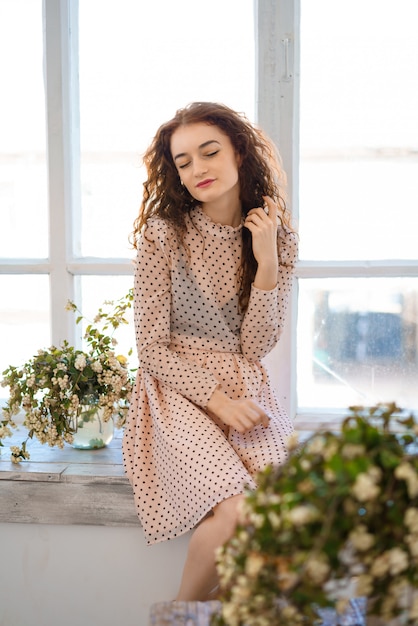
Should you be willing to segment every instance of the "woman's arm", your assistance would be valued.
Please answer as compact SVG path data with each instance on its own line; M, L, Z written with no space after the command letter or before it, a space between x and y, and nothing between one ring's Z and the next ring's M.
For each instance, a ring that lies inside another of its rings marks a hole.
M167 226L160 220L155 220L148 226L139 243L135 271L134 305L136 340L140 367L162 382L168 385L199 406L205 407L219 382L208 370L187 361L169 348L170 342L171 282L170 271L169 248L167 240Z
M286 231L278 224L277 209L271 198L265 198L269 211L268 216L262 208L250 210L245 224L252 234L253 242L253 251L258 263L258 267L251 292L248 306L241 328L241 347L244 355L251 361L259 360L270 352L279 340L284 324L287 312L289 295L292 284L293 273L298 251L298 238L293 232ZM280 250L280 264L277 253L277 239L278 235Z

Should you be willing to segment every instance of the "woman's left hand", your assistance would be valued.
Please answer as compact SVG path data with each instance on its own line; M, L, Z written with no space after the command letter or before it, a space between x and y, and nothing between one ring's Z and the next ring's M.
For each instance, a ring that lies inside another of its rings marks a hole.
M279 221L277 206L270 197L263 197L268 213L261 207L251 209L248 213L244 222L244 226L249 229L252 235L252 245L254 256L258 264L256 279L254 284L262 289L272 289L276 285L278 268L277 234Z

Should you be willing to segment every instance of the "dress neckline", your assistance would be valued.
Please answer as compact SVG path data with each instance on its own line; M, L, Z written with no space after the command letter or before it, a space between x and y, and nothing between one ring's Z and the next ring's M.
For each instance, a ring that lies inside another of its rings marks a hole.
M193 222L197 225L203 227L206 232L210 232L215 235L216 233L227 236L232 236L240 234L243 226L243 222L236 227L226 224L221 224L212 220L203 210L200 205L191 210L190 216Z

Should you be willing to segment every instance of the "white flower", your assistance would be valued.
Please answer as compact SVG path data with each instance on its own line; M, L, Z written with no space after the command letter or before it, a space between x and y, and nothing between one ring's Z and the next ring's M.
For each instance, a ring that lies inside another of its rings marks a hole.
M383 554L377 556L373 561L370 570L371 575L378 578L382 577L386 575L389 569L390 563L390 557L388 552L384 552Z
M303 458L300 462L300 467L306 472L310 471L312 466L310 461L306 460L308 459Z
M395 474L396 478L406 480L407 484L408 491L410 498L415 498L418 494L418 475L416 471L409 462L402 462L395 470Z
M101 362L99 361L93 361L91 365L92 370L97 373L101 373L103 371L103 367Z
M369 596L372 591L373 587L373 579L371 575L366 574L362 574L357 578L356 585L356 594L359 596Z
M407 535L405 538L405 542L408 544L409 550L413 558L418 561L418 534L413 534L415 535Z
M336 475L334 471L329 468L326 468L324 472L324 478L327 483L335 483L336 479Z
M363 552L369 550L373 546L375 542L375 538L372 534L367 532L367 527L361 524L356 527L349 535L349 537L354 547L359 551Z
M296 608L290 605L289 605L285 607L284 607L281 612L283 617L288 620L294 618L298 615Z
M405 524L409 529L412 533L418 534L418 509L413 507L409 507L411 508L408 508L405 514L404 521Z
M305 574L312 583L318 585L323 583L326 579L330 571L330 567L328 563L323 559L312 557L307 562L305 566Z
M59 378L57 379L58 385L59 386L61 390L65 389L69 387L69 377L67 374L63 376L65 377Z
M265 518L263 514L259 514L254 512L251 512L249 518L250 516L250 521L254 524L255 528L262 528L264 524L265 520Z
M335 601L339 599L342 600L350 600L355 594L355 581L351 578L346 578L338 579L332 578L323 585L323 589L329 599Z
M288 450L291 451L295 450L298 447L299 443L299 433L295 431L291 433L291 434L287 439L286 445Z
M395 576L407 569L409 564L408 556L406 552L399 548L393 548L388 552L389 556L389 565L390 573Z
M26 383L29 388L33 387L35 384L35 375L33 374L31 374L28 378Z
M382 477L382 471L380 467L375 466L371 466L367 471L367 473L374 482L376 483L380 481Z
M356 478L356 480L352 488L352 493L357 500L361 502L365 502L369 500L374 500L378 495L380 491L379 487L375 483L373 479L369 474L363 473L359 473Z
M315 455L322 455L325 447L325 443L323 438L318 436L315 436L308 444L308 448L307 448L309 453Z
M245 571L247 575L251 578L256 578L258 574L262 568L265 562L263 556L257 553L252 552L248 556L245 563Z
M229 603L223 603L222 608L222 613L223 617L229 626L239 626L240 620L236 605L231 602Z
M399 577L390 583L389 589L389 593L394 599L396 605L400 608L407 608L410 604L412 588L406 578L399 578Z
M238 604L244 602L248 599L251 594L251 589L248 581L246 577L241 575L238 578L232 590L232 596L233 600Z
M302 526L311 522L318 518L318 510L312 506L304 505L298 505L293 508L289 511L287 515L288 519L292 522L294 526Z
M330 442L326 445L326 446L323 452L323 456L325 460L330 460L338 451L338 444L335 440Z
M77 356L74 363L74 367L78 370L82 371L86 366L86 358L84 354L81 353L77 355Z
M245 530L240 530L238 534L238 540L244 544L246 544L247 543L250 537L248 532Z
M269 521L274 530L278 530L281 526L281 519L279 515L275 512L273 511L269 511L267 515Z

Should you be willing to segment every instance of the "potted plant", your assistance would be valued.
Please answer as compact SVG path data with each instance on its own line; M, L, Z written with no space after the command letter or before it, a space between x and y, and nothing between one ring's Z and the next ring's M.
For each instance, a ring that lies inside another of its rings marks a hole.
M353 603L353 598L363 598L365 624L399 624L418 625L418 458L417 451L418 425L413 415L405 415L394 403L368 408L352 407L339 432L319 432L300 445L290 441L291 454L288 462L280 468L269 467L258 476L258 489L247 494L239 526L233 538L218 552L218 569L221 585L222 615L213 621L230 626L283 626L326 623L325 613L333 609L335 619L329 623L359 624L359 621L339 620Z
M25 416L23 424L28 430L27 436L20 446L11 446L11 457L14 462L30 458L26 442L34 437L42 443L62 448L65 442L70 443L94 422L98 427L98 436L89 436L87 443L79 443L78 447L102 447L106 442L103 432L115 419L117 428L123 426L128 408L134 375L128 368L127 356L116 354L115 349L117 342L113 335L119 325L127 323L125 312L132 306L133 294L131 289L121 300L105 302L92 323L87 324L84 336L86 349L77 349L64 340L60 347L53 346L41 350L21 366L9 366L3 373L2 386L9 387L10 395L0 423L0 446L4 446L2 439L11 435L16 424L13 418L22 408ZM69 302L67 308L78 315L76 323L80 323L85 318L73 302Z

